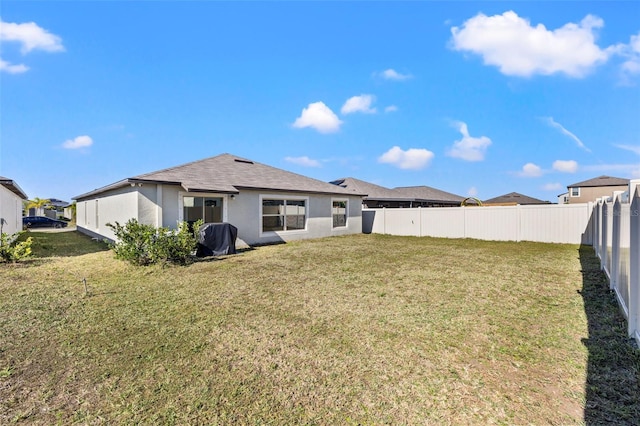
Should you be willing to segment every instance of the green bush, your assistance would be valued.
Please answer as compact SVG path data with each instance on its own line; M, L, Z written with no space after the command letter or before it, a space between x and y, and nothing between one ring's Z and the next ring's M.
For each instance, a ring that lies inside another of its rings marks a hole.
M110 244L117 258L141 266L159 263L165 264L170 263L184 265L191 262L198 243L197 231L202 221L195 222L192 230L186 222L179 223L177 230L172 230L166 227L157 228L151 225L140 224L136 219L130 219L125 225L121 225L117 222L106 225L114 231L116 238L116 244Z
M20 242L19 237L24 234L24 231L20 231L14 234L10 235L6 233L0 233L0 262L11 262L15 263L28 258L32 256L32 251L31 247L33 240L31 236Z

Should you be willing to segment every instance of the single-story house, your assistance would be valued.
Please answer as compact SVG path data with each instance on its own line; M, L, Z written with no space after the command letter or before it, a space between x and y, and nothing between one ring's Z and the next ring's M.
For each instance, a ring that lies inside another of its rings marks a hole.
M426 186L400 187L391 189L354 178L350 177L334 180L329 183L343 187L354 192L368 194L363 199L364 206L370 208L379 208L383 207L390 208L434 207L460 206L464 198L457 195Z
M548 201L545 201L528 196L515 192L510 193L506 194L486 200L482 202L484 206L502 206L525 205L552 204Z
M20 188L16 182L8 178L0 176L0 224L3 233L9 234L13 234L23 229L22 223L23 201L28 198L24 191Z
M595 178L572 184L567 186L569 194L569 204L580 203L585 203L595 201L597 198L602 197L612 196L614 191L627 191L629 188L629 179L606 176L603 175Z
M114 240L115 236L107 224L118 222L122 224L133 218L145 224L175 228L179 221L195 222L201 218L206 223L228 222L238 228L238 244L256 245L295 240L358 233L362 233L362 193L349 191L341 187L229 154L217 156L153 172L130 177L75 197L77 230L98 238Z

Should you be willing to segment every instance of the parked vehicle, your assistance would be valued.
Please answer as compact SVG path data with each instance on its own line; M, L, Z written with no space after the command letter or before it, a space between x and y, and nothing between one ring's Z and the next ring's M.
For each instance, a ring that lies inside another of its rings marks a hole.
M60 228L65 227L68 225L65 221L54 219L44 216L27 216L22 218L23 226L25 228L47 227Z

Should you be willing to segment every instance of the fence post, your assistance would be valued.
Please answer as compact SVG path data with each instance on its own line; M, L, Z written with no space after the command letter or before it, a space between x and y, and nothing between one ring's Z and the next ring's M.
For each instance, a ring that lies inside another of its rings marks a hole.
M600 259L601 255L600 254L601 216L601 199L597 198L594 205L594 222L593 241L593 245L596 256Z
M630 213L630 270L629 285L628 328L629 335L635 337L637 343L640 343L640 194L634 184L633 193L630 189L630 200L631 204Z
M606 275L609 275L606 277L610 279L609 272L606 267L607 263L608 253L607 247L607 243L609 235L608 224L609 216L608 205L604 198L602 201L602 217L601 240L601 247L602 249L600 259L601 257L601 269L604 270Z
M615 191L613 195L612 215L613 214L612 234L611 238L612 242L612 246L609 275L610 287L618 293L620 257L621 234L621 197L622 191Z

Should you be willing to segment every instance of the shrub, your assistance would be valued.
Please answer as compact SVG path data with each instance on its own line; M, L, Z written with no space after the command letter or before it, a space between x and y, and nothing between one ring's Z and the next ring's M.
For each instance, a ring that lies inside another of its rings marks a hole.
M113 224L107 224L115 233L117 242L110 247L115 251L116 258L127 261L135 265L148 265L158 263L171 263L184 265L191 262L198 243L197 231L202 221L195 222L192 230L186 222L179 223L176 231L165 227L157 228L151 225L140 224L136 219L130 219L125 225L121 225L117 222Z
M20 242L19 237L24 234L24 231L20 231L14 234L10 235L6 233L0 233L0 262L11 262L15 263L28 258L32 256L32 251L31 247L33 240L31 236Z

